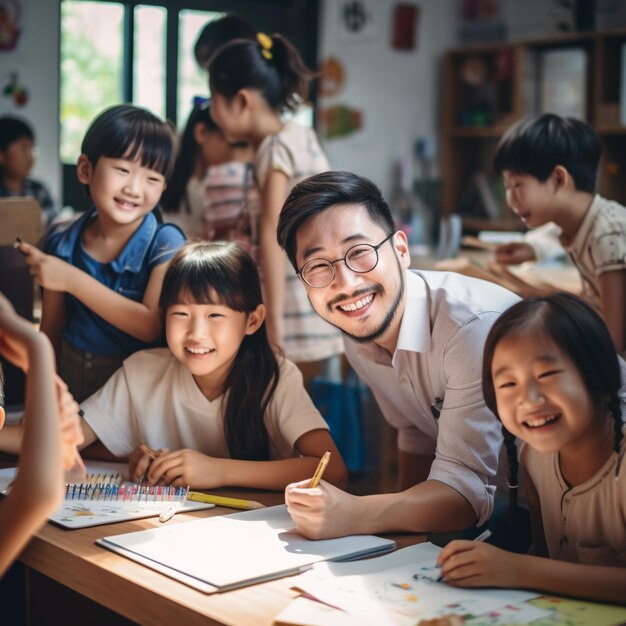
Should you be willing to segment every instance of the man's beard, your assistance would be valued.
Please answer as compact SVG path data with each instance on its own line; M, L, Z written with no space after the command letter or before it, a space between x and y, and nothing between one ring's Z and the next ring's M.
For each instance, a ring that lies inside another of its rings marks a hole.
M353 335L346 331L337 324L332 322L326 318L323 319L340 330L344 335L361 344L373 342L380 338L388 331L401 303L404 294L405 286L405 280L404 273L399 261L396 256L396 261L400 279L400 287L398 294L389 311L381 323L378 328L366 335ZM381 296L385 293L383 288L376 289L376 297Z

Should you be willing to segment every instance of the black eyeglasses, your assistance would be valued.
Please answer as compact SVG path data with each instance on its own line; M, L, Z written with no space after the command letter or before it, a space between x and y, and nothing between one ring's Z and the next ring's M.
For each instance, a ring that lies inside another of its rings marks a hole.
M332 261L320 258L315 258L306 262L296 273L305 283L314 288L321 288L329 285L335 277L335 264L342 260L350 270L356 273L367 273L375 268L379 260L378 249L396 234L392 232L382 241L376 245L363 243L352 246L348 249L343 257Z

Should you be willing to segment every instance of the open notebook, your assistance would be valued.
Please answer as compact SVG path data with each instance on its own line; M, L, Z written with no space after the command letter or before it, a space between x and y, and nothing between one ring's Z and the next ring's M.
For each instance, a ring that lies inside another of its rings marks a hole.
M184 496L175 493L151 492L147 489L141 494L130 495L122 490L104 488L94 492L91 488L95 483L102 484L123 481L126 477L128 465L120 463L98 462L86 462L86 468L88 475L100 476L97 480L92 478L88 493L78 489L76 484L66 490L66 497L60 509L51 516L48 521L68 529L74 529L157 516L170 506L175 506L178 511L185 512L214 507L213 504L185 500ZM17 468L0 469L0 493L7 493L17 473Z
M383 553L395 549L395 541L369 535L351 536L327 540L309 541L297 533L285 505L197 520L170 526L97 539L99 545L145 565L206 593L220 592L298 573L310 568L316 562L327 560L346 560Z

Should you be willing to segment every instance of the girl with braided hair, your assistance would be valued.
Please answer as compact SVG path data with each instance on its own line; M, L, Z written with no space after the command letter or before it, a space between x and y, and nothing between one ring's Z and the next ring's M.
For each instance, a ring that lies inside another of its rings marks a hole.
M509 460L509 484L517 485L518 459L515 438L523 440L519 455L531 513L535 556L509 553L484 543L453 541L443 550L439 559L443 578L451 585L462 587L518 587L607 601L626 602L626 465L623 461L626 445L623 435L621 384L626 367L619 357L603 320L592 308L574 295L560 293L545 297L522 300L506 311L494 324L485 343L483 366L483 390L486 404L501 419Z

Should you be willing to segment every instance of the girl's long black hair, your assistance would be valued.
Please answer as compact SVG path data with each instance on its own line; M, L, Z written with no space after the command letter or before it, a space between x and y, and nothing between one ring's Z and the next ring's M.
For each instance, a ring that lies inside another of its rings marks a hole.
M200 148L194 137L195 128L198 123L204 124L209 132L219 132L219 129L211 117L209 101L195 104L188 118L186 125L180 138L174 169L161 201L162 208L167 213L179 213L186 196L187 185L194 172L198 153ZM189 207L186 207L188 213Z
M491 368L496 347L503 338L531 331L534 336L546 337L555 343L572 362L580 374L593 405L600 412L609 411L613 419L614 433L614 450L619 455L623 434L622 427L623 423L618 392L621 386L621 372L617 353L609 332L602 318L585 302L572 294L563 292L541 297L525 299L515 304L501 315L492 327L485 342L482 371L482 387L486 405L500 419L497 409L496 397ZM503 425L502 429L509 463L510 507L514 507L516 502L518 478L518 459L514 436ZM618 461L617 473L621 462Z
M262 301L261 287L258 272L253 260L238 244L230 242L196 242L184 245L173 258L165 275L160 298L160 306L163 313L171 306L181 301L182 296L191 297L194 302L201 304L219 304L247 314L255 310ZM231 458L245 460L270 460L269 437L264 419L268 404L278 384L279 376L279 366L268 340L265 322L255 333L244 337L224 385L223 393L229 392L224 415L224 431Z

